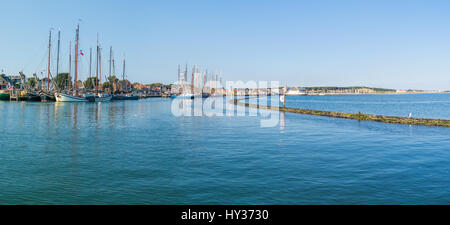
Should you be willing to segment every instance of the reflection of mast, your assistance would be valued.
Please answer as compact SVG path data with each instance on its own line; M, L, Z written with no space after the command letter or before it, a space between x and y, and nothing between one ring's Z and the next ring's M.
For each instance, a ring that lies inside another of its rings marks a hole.
M74 118L73 116L74 122L74 128L77 128L77 104L74 104Z

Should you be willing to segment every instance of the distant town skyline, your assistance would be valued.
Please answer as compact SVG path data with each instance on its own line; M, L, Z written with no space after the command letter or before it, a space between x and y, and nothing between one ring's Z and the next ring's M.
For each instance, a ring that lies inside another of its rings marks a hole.
M76 23L80 20L80 45L85 55L81 57L80 68L82 72L80 79L87 79L90 47L95 52L97 32L103 49L102 76L107 76L109 72L109 47L113 46L117 75L122 76L122 60L125 53L127 61L127 79L143 83L159 82L168 84L176 81L178 64L198 65L210 71L222 72L224 80L277 80L290 86L361 86L402 89L450 90L450 37L449 20L450 2L442 0L426 1L330 1L143 1L43 1L18 1L2 3L2 12L0 44L0 69L9 74L17 74L22 70L28 77L45 70L49 30L53 27L52 48L52 68L56 64L56 43L58 29L62 31L60 72L68 71L68 42L74 39Z

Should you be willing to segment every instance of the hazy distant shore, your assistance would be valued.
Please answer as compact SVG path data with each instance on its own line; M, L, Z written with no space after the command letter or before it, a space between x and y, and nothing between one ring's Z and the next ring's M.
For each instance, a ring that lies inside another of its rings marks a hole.
M449 94L450 92L446 92L430 91L426 91L422 92L406 92L402 93L394 92L386 92L368 93L309 93L305 95L315 95L313 96L320 95L393 95L412 94ZM301 96L299 95L286 95L289 96Z

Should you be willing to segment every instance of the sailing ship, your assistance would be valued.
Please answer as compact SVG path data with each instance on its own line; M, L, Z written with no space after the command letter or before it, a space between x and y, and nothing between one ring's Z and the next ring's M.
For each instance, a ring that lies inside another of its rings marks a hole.
M74 79L74 83L73 94L58 92L55 93L55 97L57 102L87 102L88 100L84 97L78 96L78 68L78 62L79 34L79 24L77 24L76 32L75 45L75 62ZM70 60L69 59L69 62L70 64ZM70 54L69 57L70 58Z
M11 92L14 88L14 86L10 78L4 74L0 74L0 100L10 100Z
M22 85L23 89L18 92L18 100L23 101L40 101L40 97L38 93L32 88L26 80L26 76L21 72L19 72Z
M39 95L37 93L29 91L30 90L24 90L20 91L20 93L19 100L24 101L41 101L41 99Z
M188 87L187 86L187 71L188 73L187 64L184 73L183 71L183 76L181 76L180 71L180 67L179 65L178 72L178 77L180 86L178 94L173 94L172 93L171 98L173 98L194 99L196 97L194 93L194 77L195 67L193 68L192 73L192 77L190 87L190 91L187 91Z
M10 92L6 90L0 90L0 100L10 100Z
M124 54L123 65L123 69L121 87L121 92L123 93L116 94L116 93L112 96L112 100L138 100L139 98L139 96L129 92L127 83L125 80L125 73L126 63L125 56ZM114 75L113 79L115 84L115 73L114 71Z
M107 93L101 93L99 94L94 96L94 101L97 102L107 102L112 100L112 96Z
M56 99L53 93L51 92L50 87L50 79L51 73L50 75L51 57L51 41L52 33L50 28L49 37L48 54L48 58L47 77L47 81L46 90L41 90L38 94L40 97L41 101L45 102L50 101L55 101ZM59 59L60 39L60 30L58 33L58 45L57 50L58 48L57 55L56 74L58 74L59 70ZM53 83L54 81L52 78L53 88L57 86Z
M73 95L62 93L56 93L55 95L57 103L58 102L87 102L88 100L84 97L73 96Z
M97 77L96 93L94 100L96 102L104 102L111 101L112 97L112 96L104 92L103 87L102 89L101 78L102 70L101 64L102 60L101 55L101 50L102 50L99 44L99 39L97 34L97 58L96 62L97 62L96 68L97 66L96 73Z
M203 76L203 73L199 72L199 70L194 66L192 70L192 74L191 83L187 85L187 65L184 72L180 72L180 67L179 65L178 72L178 82L179 86L178 93L174 94L171 94L170 98L196 99L194 98L207 98L211 96L207 89L207 76L208 72L206 69L206 72L204 76L202 84L199 84L196 88L195 83L195 81L201 81ZM180 74L183 73L183 75Z
M179 95L171 95L171 98L179 98L190 99L194 99L196 97L195 94L191 93L183 93Z

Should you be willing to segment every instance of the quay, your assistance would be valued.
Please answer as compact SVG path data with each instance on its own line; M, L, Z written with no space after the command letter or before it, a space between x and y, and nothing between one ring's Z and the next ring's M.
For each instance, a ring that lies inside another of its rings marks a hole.
M336 118L351 119L361 121L370 121L387 123L394 124L414 125L427 126L446 127L450 127L450 120L437 119L415 118L388 116L368 114L354 113L350 113L336 112L316 110L295 108L281 107L269 106L254 104L245 103L239 102L250 98L246 98L242 99L238 99L232 100L233 104L246 107L263 109L280 111L284 112L318 116L332 117Z
M19 101L20 99L20 95L19 90L12 90L10 93L10 101Z

